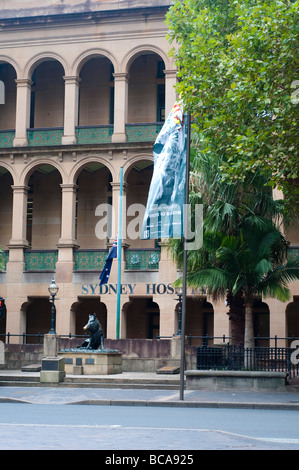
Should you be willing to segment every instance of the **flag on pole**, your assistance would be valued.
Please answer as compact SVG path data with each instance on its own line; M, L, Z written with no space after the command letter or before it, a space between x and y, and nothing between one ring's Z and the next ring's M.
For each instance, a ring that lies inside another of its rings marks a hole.
M180 238L183 234L183 213L185 198L186 168L186 152L187 144L186 125L181 104L178 101L173 108L156 139L153 149L154 161L154 169L145 212L142 229L142 239L173 238Z
M112 265L113 258L117 258L118 254L117 253L117 237L113 244L106 259L106 262L102 272L99 278L100 280L100 285L107 284L109 279L110 274Z

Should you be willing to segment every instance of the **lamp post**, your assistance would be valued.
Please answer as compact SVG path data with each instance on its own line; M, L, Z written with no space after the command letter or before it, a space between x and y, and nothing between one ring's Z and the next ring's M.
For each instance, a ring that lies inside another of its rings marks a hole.
M180 287L176 289L176 293L178 297L177 299L174 299L179 302L178 307L178 329L177 336L181 336L182 317L182 299L183 291L182 287Z
M55 278L53 277L50 285L48 288L48 290L52 298L51 315L51 328L49 332L49 334L56 334L55 329L55 310L54 299L59 289L55 282Z

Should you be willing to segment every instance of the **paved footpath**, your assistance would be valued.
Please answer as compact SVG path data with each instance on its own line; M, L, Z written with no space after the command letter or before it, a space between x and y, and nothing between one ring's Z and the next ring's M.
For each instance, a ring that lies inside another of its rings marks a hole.
M144 388L122 388L116 385L112 388L93 387L86 385L78 387L60 386L50 386L40 385L38 382L29 386L10 386L9 384L0 386L0 402L15 402L38 404L81 404L109 406L154 406L185 407L238 408L261 409L278 409L299 410L299 387L288 386L282 391L235 391L231 390L225 391L212 391L184 390L182 401L179 390L170 390L158 388L147 389L145 383ZM154 378L158 374L148 374L136 373L135 377L147 379ZM122 373L120 377L130 379L135 374ZM10 371L12 375L18 373ZM9 371L5 371L6 376Z

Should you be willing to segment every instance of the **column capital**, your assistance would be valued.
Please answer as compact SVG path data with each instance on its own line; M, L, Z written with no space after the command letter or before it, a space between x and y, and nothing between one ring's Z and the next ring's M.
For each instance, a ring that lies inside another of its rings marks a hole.
M66 84L67 83L79 85L81 81L81 78L79 76L73 75L75 76L63 76L63 78Z
M15 82L17 86L31 87L31 86L33 83L30 79L22 78L20 79L15 79Z
M74 183L62 183L63 184L60 184L61 189L62 187L62 191L68 192L66 191L72 192L77 190L78 189L78 185Z
M117 73L113 73L113 78L114 76L115 81L126 81L128 82L130 78L130 77L129 73L125 72L115 72Z
M120 181L115 181L117 182L112 182L110 183L112 188L112 191L115 191L120 190ZM126 190L128 186L128 183L124 182L123 183L123 190Z
M29 192L27 191L31 188L29 186L25 185L11 185L12 190L15 192Z
M177 75L177 69L165 69L164 72L165 76L174 77L178 76Z

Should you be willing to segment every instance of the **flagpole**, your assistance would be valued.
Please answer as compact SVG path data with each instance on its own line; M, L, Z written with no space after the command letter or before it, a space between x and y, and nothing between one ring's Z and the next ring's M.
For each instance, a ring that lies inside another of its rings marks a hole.
M117 311L116 332L116 339L119 339L120 325L120 307L121 285L121 264L122 242L122 210L123 188L123 166L120 169L120 190L119 213L119 225L118 229L117 248L118 267L117 290Z
M183 246L184 250L183 257L183 282L182 305L182 310L181 333L181 349L180 372L180 399L184 401L184 382L185 360L185 334L186 312L186 303L187 281L187 248L185 238L186 233L187 235L188 217L188 211L187 209L189 201L189 181L190 159L190 146L191 124L190 114L185 114L187 135L186 150L186 161L185 194L185 198L183 230Z

